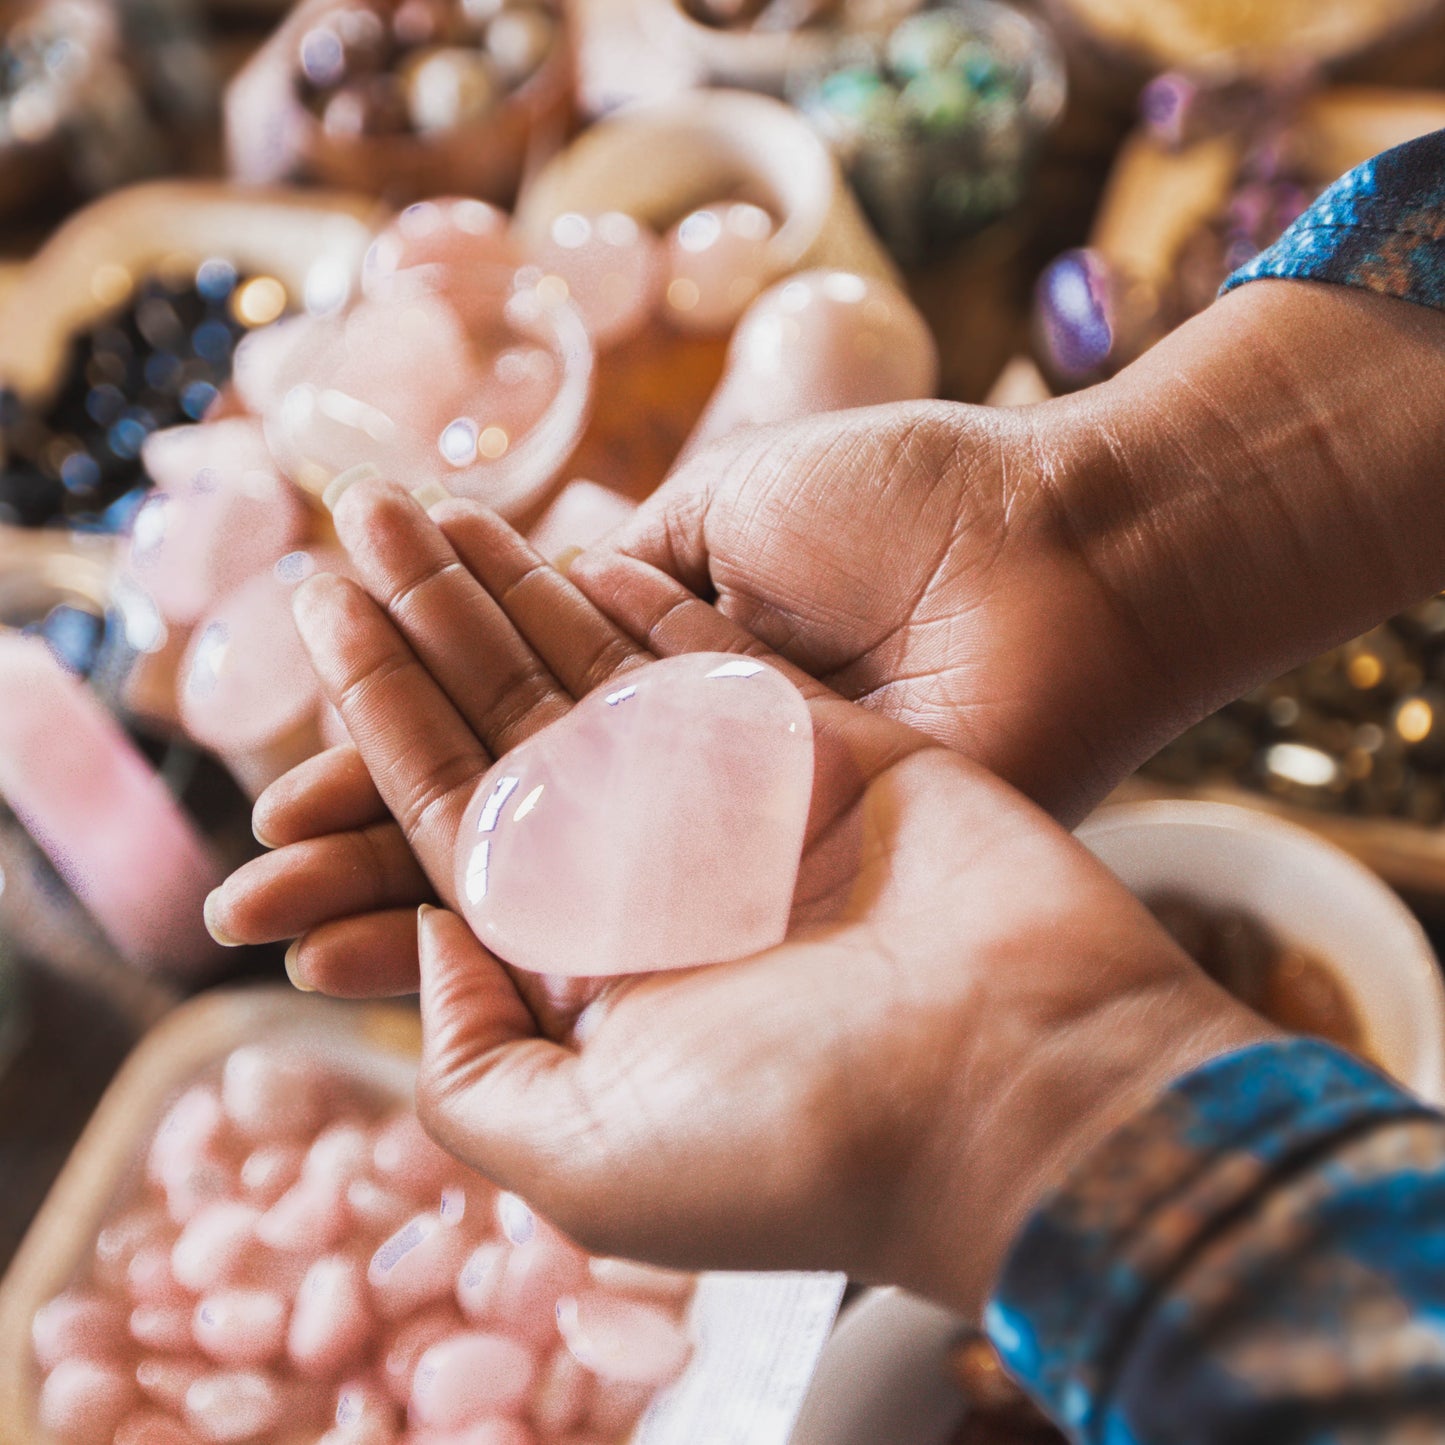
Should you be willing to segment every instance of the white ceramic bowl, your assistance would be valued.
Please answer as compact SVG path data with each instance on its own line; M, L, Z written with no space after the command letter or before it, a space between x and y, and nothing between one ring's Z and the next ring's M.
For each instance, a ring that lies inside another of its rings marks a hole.
M1166 800L1112 805L1100 809L1078 829L1077 837L1136 894L1181 893L1206 905L1250 912L1288 945L1314 955L1332 970L1357 1010L1373 1057L1402 1083L1433 1103L1445 1100L1445 981L1424 930L1399 897L1362 863L1307 829L1255 810L1222 803Z

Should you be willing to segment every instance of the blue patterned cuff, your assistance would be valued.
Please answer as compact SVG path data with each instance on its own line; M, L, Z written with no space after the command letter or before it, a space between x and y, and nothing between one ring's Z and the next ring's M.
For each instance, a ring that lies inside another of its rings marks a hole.
M1097 1439L1111 1388L1144 1321L1166 1301L1171 1280L1211 1233L1329 1145L1379 1124L1431 1114L1428 1108L1362 1062L1330 1046L1306 1039L1258 1045L1211 1062L1175 1083L1158 1101L1096 1149L1061 1190L1038 1209L1019 1235L986 1314L986 1328L1009 1369L1054 1418L1083 1439Z

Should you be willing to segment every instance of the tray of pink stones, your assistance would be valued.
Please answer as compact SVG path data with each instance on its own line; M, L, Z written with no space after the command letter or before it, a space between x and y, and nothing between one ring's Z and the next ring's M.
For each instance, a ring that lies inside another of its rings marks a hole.
M624 1442L785 1441L840 1297L836 1276L694 1276L587 1254L513 1195L500 1191L430 1143L412 1109L417 1016L400 1006L339 1004L272 988L210 994L176 1011L139 1046L103 1101L0 1286L0 1442L78 1445L266 1445L305 1441L340 1445L620 1445Z

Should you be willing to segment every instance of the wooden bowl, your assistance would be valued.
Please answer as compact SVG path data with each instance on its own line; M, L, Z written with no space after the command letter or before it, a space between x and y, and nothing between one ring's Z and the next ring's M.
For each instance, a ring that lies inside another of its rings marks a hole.
M224 98L225 142L229 174L248 185L298 181L369 193L398 205L441 195L472 195L510 206L525 175L564 141L570 123L573 62L566 27L560 25L553 49L537 70L486 117L431 137L412 134L346 138L327 136L317 116L303 104L297 86L295 58L301 37L323 16L344 6L347 0L302 0L229 85Z

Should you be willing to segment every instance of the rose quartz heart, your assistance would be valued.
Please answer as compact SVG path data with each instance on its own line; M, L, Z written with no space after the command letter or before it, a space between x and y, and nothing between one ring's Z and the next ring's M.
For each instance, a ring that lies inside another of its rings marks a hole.
M799 691L775 670L751 659L721 654L693 654L650 664L592 693L568 714L505 756L482 780L461 823L456 860L456 887L464 915L480 939L508 963L537 972L564 975L611 975L726 961L778 944L786 933L813 785L813 734L808 709Z

